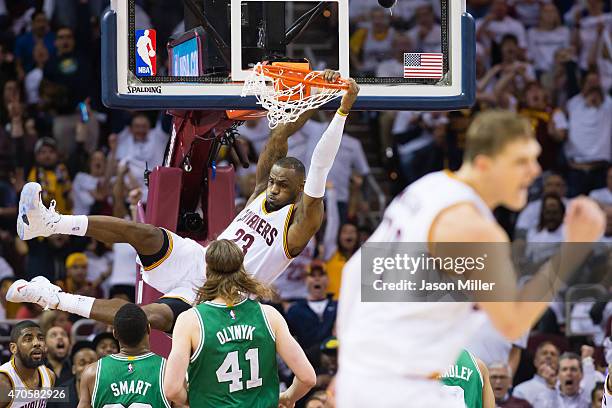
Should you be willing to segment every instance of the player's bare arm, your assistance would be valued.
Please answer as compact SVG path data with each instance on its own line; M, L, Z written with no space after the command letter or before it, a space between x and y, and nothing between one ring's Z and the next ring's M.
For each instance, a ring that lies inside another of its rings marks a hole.
M324 212L323 199L327 177L339 148L344 125L344 121L336 123L338 118L334 118L328 128L322 136L314 151L301 199L296 205L295 214L288 231L287 243L290 256L297 256L305 247L321 226ZM359 87L353 79L348 79L349 87L342 99L339 112L336 116L346 116L350 111L359 94ZM326 72L325 80L334 81L339 77L339 73Z
M95 380L97 369L98 362L95 362L86 367L83 372L81 377L80 386L80 394L78 408L92 408L92 397Z
M488 368L481 359L477 359L477 363L480 371L483 377L482 402L482 408L496 408L495 398L492 387L490 381Z
M12 384L7 375L0 373L0 408L9 407L12 403L13 398L8 394L13 388Z
M305 395L316 385L316 375L314 369L308 360L304 352L295 339L290 333L287 324L284 319L278 311L272 307L267 305L261 305L275 335L277 352L295 375L293 383L285 392L281 393L279 400L279 407L288 408L293 408L296 402Z
M184 405L188 405L188 398L186 385L185 381L180 379L185 379L192 351L198 343L200 335L199 330L194 330L194 327L199 327L195 309L179 314L173 331L172 342L172 348L167 363L163 383L163 390L168 400L175 404Z
M529 330L548 306L548 302L556 292L556 287L568 278L590 253L590 245L575 245L569 250L565 244L561 246L560 253L542 266L536 275L520 290L516 287L516 274L513 268L508 237L501 227L493 222L482 217L472 204L459 204L442 212L432 226L431 232L432 250L437 256L453 256L448 253L450 246L435 244L446 242L458 242L473 243L474 256L483 249L477 243L499 243L499 245L487 245L487 267L480 273L475 274L473 278L496 283L496 298L487 298L487 294L482 294L478 304L490 317L495 327L505 336L510 339L516 339ZM586 198L577 198L569 205L565 221L567 242L576 242L590 243L602 236L605 224L605 217L596 203ZM499 302L500 297L514 301ZM542 302L528 301L542 298Z

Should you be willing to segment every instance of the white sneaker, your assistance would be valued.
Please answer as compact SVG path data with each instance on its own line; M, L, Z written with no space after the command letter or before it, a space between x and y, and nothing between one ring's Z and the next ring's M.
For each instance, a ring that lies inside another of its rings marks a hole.
M22 279L15 281L9 288L7 292L6 299L11 302L20 303L35 303L46 309L50 308L53 309L57 308L59 301L58 293L61 292L61 288L53 284L46 278L42 276L37 276L29 282Z
M37 237L46 237L54 234L57 224L60 219L61 215L55 211L55 199L51 202L49 208L45 207L41 199L41 188L40 184L33 182L25 184L20 197L19 208L19 212L17 220L17 233L22 240L28 240Z

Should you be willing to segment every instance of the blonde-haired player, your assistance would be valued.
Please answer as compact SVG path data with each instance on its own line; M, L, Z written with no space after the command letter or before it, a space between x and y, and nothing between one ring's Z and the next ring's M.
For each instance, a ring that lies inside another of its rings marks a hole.
M488 246L489 254L483 277L484 282L497 282L507 303L478 303L499 331L508 338L516 338L529 329L547 307L547 302L536 303L520 302L520 299L544 299L549 293L544 288L550 281L560 277L548 262L521 291L516 288L515 277L507 245L509 238L493 217L492 210L501 204L516 211L526 205L528 188L541 171L537 159L541 150L527 121L510 112L491 111L478 115L468 130L463 165L457 173L439 172L427 175L411 185L390 204L379 227L371 237L369 242L415 242L428 243L430 255L441 257L458 255L444 252L450 248L438 244L464 242L501 243L494 247ZM453 407L457 404L445 397L440 384L433 379L455 360L480 323L472 315L473 304L469 302L437 302L367 303L361 301L362 249L347 262L344 269L339 308L338 333L341 346L337 387L337 400L339 408L356 408L378 406L392 408L409 406L413 408ZM598 240L604 231L605 217L597 204L586 198L578 198L569 205L565 221L566 241L591 242ZM572 248L576 264L587 256L577 248ZM393 247L381 252L375 256L394 256ZM573 260L565 258L563 265L569 268Z

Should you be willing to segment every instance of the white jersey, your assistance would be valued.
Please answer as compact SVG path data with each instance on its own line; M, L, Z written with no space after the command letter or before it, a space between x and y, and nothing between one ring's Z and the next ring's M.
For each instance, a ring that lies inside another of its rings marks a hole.
M344 271L339 305L338 324L339 341L343 345L340 349L340 376L343 372L358 376L394 378L425 378L435 373L441 373L456 359L482 321L482 317L475 316L472 312L473 306L470 302L411 302L393 303L389 302L369 303L361 302L361 250L347 262ZM370 238L369 242L428 242L429 229L437 215L446 208L462 202L472 203L483 216L493 219L491 211L472 188L456 179L450 172L438 172L427 175L411 185L389 205L385 212L382 223Z
M24 398L28 388L19 376L16 370L13 357L10 361L0 366L0 372L8 376L12 385L12 390L19 390L18 401L12 403L7 407L12 408L39 408L46 407L46 399ZM51 375L49 369L43 365L38 367L38 372L40 379L40 385L39 389L47 389L52 387Z
M222 232L218 238L232 240L242 248L245 254L244 263L246 271L257 278L261 282L268 284L274 281L286 268L293 259L288 251L287 242L287 233L291 216L294 208L294 204L288 205L274 212L267 212L265 206L266 195L264 191L244 208L226 229Z
M295 204L290 204L272 213L265 210L265 193L262 193L240 212L228 227L220 234L219 239L227 239L233 241L242 248L245 254L244 261L245 270L264 284L270 284L280 275L293 260L288 251L287 242L287 232ZM196 299L196 291L205 281L206 264L205 260L206 248L196 241L181 237L168 231L169 245L167 252L159 261L149 267L141 267L143 281L164 294L164 297L172 297L181 299L192 305Z

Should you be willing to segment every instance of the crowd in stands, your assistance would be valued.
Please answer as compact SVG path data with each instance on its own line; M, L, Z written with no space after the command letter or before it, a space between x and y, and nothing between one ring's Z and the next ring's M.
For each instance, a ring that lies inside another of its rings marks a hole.
M343 265L368 237L381 215L371 185L377 185L387 203L408 184L427 173L444 169L455 170L461 165L465 132L475 114L486 109L512 109L529 120L543 149L539 159L543 174L530 189L530 203L518 214L500 207L495 214L512 239L522 248L525 270L540 263L563 237L565 206L577 195L589 195L603 206L609 219L603 243L612 243L612 16L609 3L602 0L467 0L467 9L477 20L477 102L472 109L449 112L360 112L352 114L327 186L325 225L304 251L275 283L279 308L284 312L291 330L319 373L317 389L325 389L337 370L335 322ZM117 351L118 345L105 326L97 325L84 337L71 330L79 318L60 311L42 311L38 306L7 303L4 294L13 280L43 275L69 292L98 297L135 299L136 253L128 244L107 245L89 239L59 235L22 242L15 235L18 197L25 182L36 181L43 185L43 201L65 214L108 215L136 220L137 203L148 198L143 171L162 164L171 118L164 112L132 112L107 109L100 101L100 19L108 0L0 0L0 289L0 336L8 336L11 319L39 319L45 329L49 366L75 394L83 367L101 356ZM468 348L488 365L498 407L597 407L601 397L606 346L611 351L612 303L584 301L567 310L561 296L528 336L511 344L488 323ZM400 0L391 13L367 0L350 0L351 34L351 76L401 76L404 52L441 52L443 8L437 0ZM265 119L247 122L238 129L250 153L251 168L237 170L236 212L243 208L254 186L255 163L269 132ZM176 10L175 2L137 0L137 26L155 28L166 37L180 21L182 10ZM308 168L312 151L330 116L322 112L290 139L289 155L299 158ZM302 405L308 408L325 407L327 395L317 390ZM611 290L609 259L603 255L603 272L608 278L606 290ZM90 119L83 122L78 105L83 103ZM281 367L281 377L288 385L291 372ZM8 357L7 341L0 344L3 360Z

